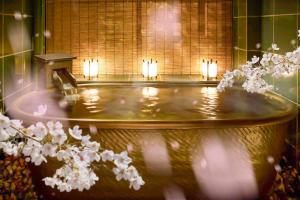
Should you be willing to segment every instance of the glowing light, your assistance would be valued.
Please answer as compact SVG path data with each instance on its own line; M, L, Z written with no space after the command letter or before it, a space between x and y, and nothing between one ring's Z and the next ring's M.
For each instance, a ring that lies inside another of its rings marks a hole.
M92 60L91 65L90 77L91 76L97 76L98 74L99 64L98 60Z
M208 61L203 60L201 64L201 68L200 70L203 77L208 79L209 78L217 78L218 68L218 66L217 61L213 62L212 59L210 62Z
M216 62L212 62L209 67L209 72L208 75L209 73L209 78L216 78L217 76L218 69L217 64L217 60Z
M85 102L88 103L94 103L100 100L100 96L98 94L99 91L96 89L87 89L89 90L85 90L82 92L82 96Z
M85 76L89 76L90 72L90 61L88 60L84 60L83 65L83 75Z
M208 67L209 63L204 60L203 61L201 64L201 70L202 76L207 78L208 76Z
M88 78L98 76L99 72L99 64L98 60L84 60L83 65L83 75L86 77L90 77Z
M204 94L212 95L216 95L217 94L217 90L216 87L203 87L199 90L202 90L200 92Z
M150 78L152 78L157 77L158 73L158 66L157 61L153 62L152 59L150 61L144 60L143 59L142 69L142 73L143 77Z
M150 87L144 87L142 91L142 93L145 98L150 97L154 97L158 95L158 88Z

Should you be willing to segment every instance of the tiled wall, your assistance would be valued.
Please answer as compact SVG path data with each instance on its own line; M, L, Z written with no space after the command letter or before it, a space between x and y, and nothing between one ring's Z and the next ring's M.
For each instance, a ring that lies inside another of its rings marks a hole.
M70 53L78 58L74 61L73 74L82 74L82 64L84 59L97 58L102 62L101 74L141 74L142 59L153 58L158 60L160 74L199 74L199 65L201 60L205 58L217 59L220 67L220 73L232 67L232 0L117 0L113 1L109 0L46 0L46 27L51 36L46 39L46 53Z
M279 54L280 53L284 54L285 52L294 50L298 45L299 41L297 37L297 30L300 29L299 23L300 11L299 13L300 1L298 0L234 0L234 17L233 21L234 33L234 66L237 67L242 64L243 64L254 55L260 56L264 52L272 51L270 48L272 43L276 43L280 48ZM299 88L298 72L294 75L275 80L268 76L268 81L274 84L277 88L276 92L281 95L287 98L298 105L300 104L300 98L298 98Z
M33 11L31 0L0 0L0 69L1 91L1 110L3 111L9 109L9 102L26 90L31 84L31 67L32 45L31 39L33 26L33 19L32 15Z

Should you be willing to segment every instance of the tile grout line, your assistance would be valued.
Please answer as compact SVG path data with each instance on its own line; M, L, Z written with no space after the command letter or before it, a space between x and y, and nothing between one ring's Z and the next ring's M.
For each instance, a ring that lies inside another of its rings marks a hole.
M7 54L7 55L0 56L0 58L5 58L11 56L13 56L25 53L32 51L34 50L32 49L28 49L30 50L26 50L11 54Z
M1 112L4 112L4 99L3 101L4 93L4 59L0 58L2 59L1 68L2 75L1 78L1 98L2 102L1 103ZM0 56L2 57L4 53L4 31L2 27L1 34L1 54ZM4 17L5 16L1 15L1 24L3 28L4 26ZM5 2L1 1L2 5L1 8L2 8L1 12L5 11L4 10L4 3Z
M248 17L253 18L258 18L267 17L271 17L276 16L274 17L287 16L300 15L300 13L294 13L290 14L276 14L268 15L254 16L255 15L251 16L244 16L232 17L236 19L239 18L250 18Z

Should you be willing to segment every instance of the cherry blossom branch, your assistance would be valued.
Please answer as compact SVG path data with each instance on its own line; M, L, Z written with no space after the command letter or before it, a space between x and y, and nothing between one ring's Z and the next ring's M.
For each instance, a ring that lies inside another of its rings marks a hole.
M53 188L56 188L62 192L65 191L69 192L73 190L81 191L90 189L100 179L94 172L93 164L100 161L104 162L109 161L113 162L115 166L112 170L118 181L124 180L129 182L129 187L138 191L145 183L134 166L129 164L133 161L128 156L126 151L117 154L110 150L100 151L100 143L89 140L92 138L88 135L82 135L82 130L77 126L68 130L68 134L66 134L60 122L48 122L46 124L39 122L26 128L22 127L22 122L18 120L11 120L0 113L0 150L9 155L17 156L21 154L26 157L26 161L39 165L47 161L46 157L53 157L60 161L65 162L55 173L52 177L45 177L43 180L45 184ZM73 143L69 143L70 138L77 141Z
M276 53L264 53L261 59L255 56L249 61L245 64L241 66L241 69L237 69L233 71L227 71L224 75L217 88L219 92L220 91L224 91L227 87L232 87L236 80L238 79L243 81L242 87L247 91L253 93L264 93L270 91L274 89L274 85L270 84L265 80L267 75L277 79L287 75L290 75L296 72L300 67L300 46L297 49L291 52L287 52L284 56ZM275 52L279 50L276 44L272 44L272 50ZM299 33L298 38L300 35L300 31L297 32Z

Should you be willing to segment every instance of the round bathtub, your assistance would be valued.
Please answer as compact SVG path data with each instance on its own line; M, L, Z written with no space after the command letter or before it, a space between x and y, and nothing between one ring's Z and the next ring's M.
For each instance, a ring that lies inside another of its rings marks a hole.
M100 166L97 170L100 180L90 191L81 192L61 193L43 185L39 180L43 177L51 175L60 164L54 160L50 160L47 164L34 168L33 173L39 192L48 199L172 199L172 194L183 195L188 199L206 199L229 195L233 198L243 195L254 197L256 193L262 196L266 194L275 176L274 164L280 159L285 147L285 143L296 116L296 109L294 105L286 100L274 94L269 93L265 95L251 94L237 88L230 89L222 93L217 93L215 85L159 84L138 84L123 84L81 85L78 89L79 98L66 99L56 90L35 91L22 96L12 103L10 113L14 117L23 120L27 125L39 121L60 120L68 127L78 124L87 132L92 129L92 138L100 142L102 147L112 149L117 152L128 150L134 165L140 172L146 183L139 191L129 190L127 182L117 182L108 166ZM46 104L49 108L44 116L37 117L32 114L40 104Z

